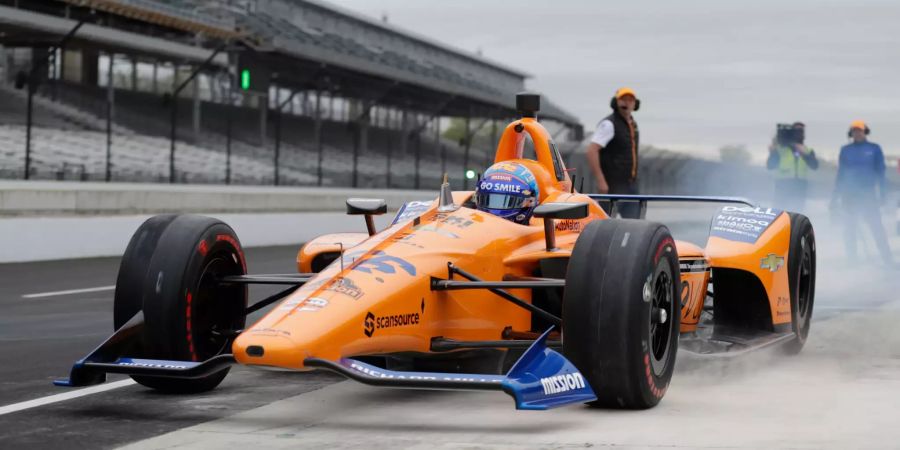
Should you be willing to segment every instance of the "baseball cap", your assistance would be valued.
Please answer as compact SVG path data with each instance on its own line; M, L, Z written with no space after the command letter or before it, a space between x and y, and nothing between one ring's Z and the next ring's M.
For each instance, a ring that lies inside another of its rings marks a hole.
M636 94L633 89L632 89L628 87L622 87L616 91L615 98L618 99L626 95L630 95L635 98L637 98Z

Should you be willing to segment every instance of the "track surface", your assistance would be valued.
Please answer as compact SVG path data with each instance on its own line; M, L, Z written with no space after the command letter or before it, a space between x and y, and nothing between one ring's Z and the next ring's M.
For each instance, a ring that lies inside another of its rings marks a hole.
M598 411L572 407L546 413L515 412L511 400L502 394L430 392L382 390L340 381L334 375L311 373L300 375L235 368L218 389L203 395L185 397L160 395L135 385L0 415L0 448L108 448L131 444L138 448L202 447L229 448L244 445L266 448L329 447L410 448L479 447L493 448L524 447L559 448L594 446L683 447L893 447L900 439L896 424L900 411L900 339L897 276L873 266L857 267L846 264L824 234L819 233L820 267L814 326L809 345L799 357L787 359L770 352L736 360L708 361L681 356L672 387L660 407L644 412ZM0 410L8 405L71 391L51 386L52 379L66 376L70 364L112 332L112 290L24 298L32 294L114 285L118 258L69 261L0 265L0 370ZM247 250L251 273L290 271L297 247L275 247ZM674 236L701 244L707 229L703 224L672 224ZM274 288L253 289L253 299L274 292Z
M0 265L0 362L0 407L46 396L71 391L51 385L53 379L67 376L70 365L108 336L112 330L113 290L23 299L23 295L114 285L120 258L99 258L82 260ZM188 397L161 395L136 385L0 416L0 448L109 448L223 417L316 389L340 379L330 374L316 373L299 376L277 372L264 372L235 367L220 387L211 393ZM296 246L250 249L246 251L249 269L254 272L284 273L295 266ZM253 287L250 298L259 298L274 292L277 288ZM120 376L110 376L110 380L124 379Z

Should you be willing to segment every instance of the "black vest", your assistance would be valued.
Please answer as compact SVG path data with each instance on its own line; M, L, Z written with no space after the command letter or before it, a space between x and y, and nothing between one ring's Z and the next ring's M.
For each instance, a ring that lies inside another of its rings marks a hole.
M638 166L638 156L639 134L637 123L633 121L633 140L632 131L626 119L619 112L615 112L604 119L612 122L614 129L614 136L600 152L600 159L602 171L609 185L627 183L636 179Z

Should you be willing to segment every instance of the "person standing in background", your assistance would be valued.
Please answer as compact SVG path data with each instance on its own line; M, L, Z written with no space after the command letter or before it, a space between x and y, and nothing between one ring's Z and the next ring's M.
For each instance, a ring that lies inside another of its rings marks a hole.
M639 132L637 124L633 117L632 113L640 108L640 101L633 90L627 87L619 88L610 102L613 112L599 123L586 150L588 163L597 183L598 192L602 194L639 194L637 179L638 163ZM637 202L619 202L617 208L622 218L639 218L641 212Z
M893 266L893 258L881 219L880 208L885 199L885 161L881 146L867 140L870 130L866 123L860 120L852 121L848 135L853 141L841 148L836 182L831 204L832 209L840 207L844 215L844 240L848 257L852 261L857 260L857 224L860 219L868 226L884 263Z
M786 210L804 213L808 186L808 171L818 169L818 162L814 150L804 145L805 135L805 125L801 122L796 122L790 126L778 125L778 132L769 149L770 153L767 162L767 169L776 171L775 190L774 197L776 205Z

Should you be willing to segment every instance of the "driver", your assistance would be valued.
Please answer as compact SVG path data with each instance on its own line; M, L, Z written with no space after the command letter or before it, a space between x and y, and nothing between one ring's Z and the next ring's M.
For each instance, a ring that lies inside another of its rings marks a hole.
M521 164L513 162L501 162L495 164L488 169L476 187L475 200L477 209L523 225L528 224L539 197L539 189L535 177L528 168Z

